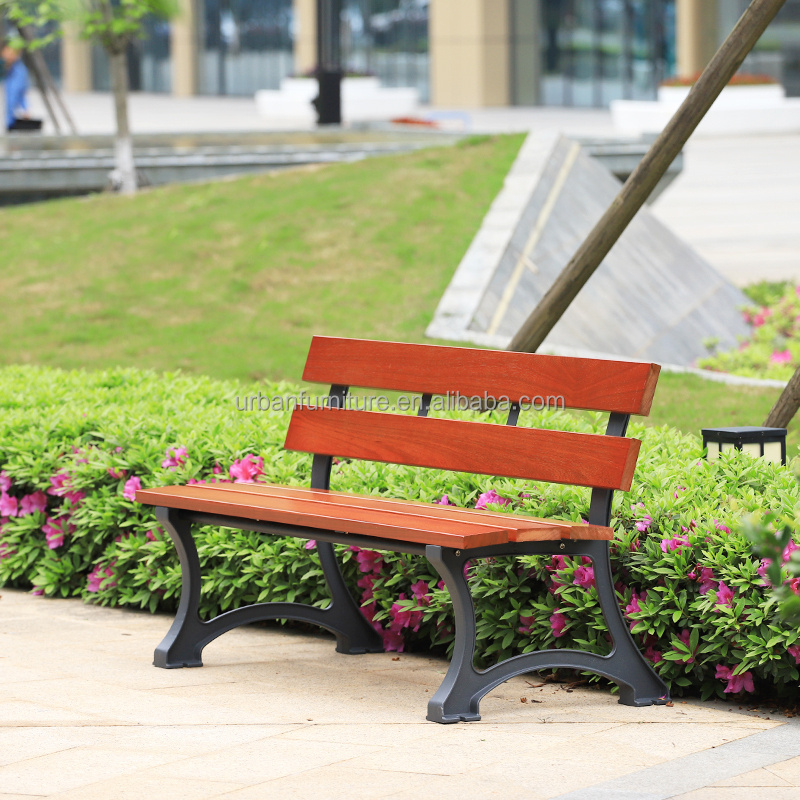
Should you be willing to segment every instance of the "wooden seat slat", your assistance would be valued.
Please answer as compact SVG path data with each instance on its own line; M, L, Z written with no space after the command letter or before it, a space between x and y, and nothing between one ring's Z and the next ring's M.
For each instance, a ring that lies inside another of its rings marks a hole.
M510 402L518 402L522 397L535 398L563 397L566 408L582 409L645 415L649 414L660 369L656 364L550 356L470 348L374 341L314 336L303 376L305 381L415 393L442 395L459 393L465 397L507 397Z
M525 537L532 524L537 523L536 541L540 539L539 531L545 532L549 528L553 529L552 539L562 538L579 539L613 539L613 531L607 527L566 520L549 519L451 506L447 506L362 494L270 484L236 483L236 489L241 492L274 497L298 498L311 501L320 499L328 503L353 507L373 508L385 511L400 511L405 513L456 520L463 524L494 525L503 530L509 530L509 541L528 541ZM203 485L208 489L225 488L230 484L212 484Z
M484 523L481 512L463 510L469 519L454 520L437 516L435 508L422 504L408 504L415 511L406 514L393 508L381 508L379 503L372 507L361 506L357 495L349 505L343 502L346 495L338 495L335 503L327 502L317 494L312 498L282 497L277 494L242 491L239 486L204 486L192 485L137 491L137 501L186 510L307 527L400 540L423 544L443 544L464 549L504 543L508 541L530 541L578 538L609 538L601 535L604 529L589 530L592 526L559 525L557 521L544 521L507 515L506 527L500 527L494 520Z
M639 440L599 435L507 426L486 423L329 408L299 408L294 410L285 443L285 449L382 462L601 488L629 490L640 446Z

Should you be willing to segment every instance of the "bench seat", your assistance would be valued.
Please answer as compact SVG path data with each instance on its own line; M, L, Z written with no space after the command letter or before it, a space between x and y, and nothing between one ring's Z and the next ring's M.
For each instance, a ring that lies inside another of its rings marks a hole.
M419 544L466 549L517 542L564 540L611 540L613 533L610 527L452 507L322 490L244 483L171 486L150 490L141 490L136 494L139 501L156 506L265 522L386 539L398 539Z

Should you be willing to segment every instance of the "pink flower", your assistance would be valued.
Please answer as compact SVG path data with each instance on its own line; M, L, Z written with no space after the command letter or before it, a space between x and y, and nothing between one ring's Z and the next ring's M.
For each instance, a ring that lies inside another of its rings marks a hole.
M50 477L51 486L47 491L48 494L55 496L62 496L70 490L72 476L64 470L63 470Z
M518 629L519 633L526 634L531 633L532 627L535 620L535 615L528 616L520 615L519 620L521 624ZM552 625L552 617L551 619L551 627Z
M136 491L142 488L140 478L135 476L128 479L124 485L123 494L124 498L131 501L135 501Z
M789 581L789 587L796 595L800 595L800 577L793 579Z
M551 557L551 565L546 567L547 570L551 572L554 571L561 571L567 568L565 557L559 555L555 555Z
M12 547L6 544L7 543L0 542L0 561L13 555L15 551Z
M373 574L366 574L357 581L358 586L363 589L361 600L363 604L373 599L374 594L374 581L375 579Z
M670 539L663 539L660 545L662 552L666 553L682 547L689 547L688 536L678 536Z
M763 325L771 313L770 309L766 307L762 307L761 311L752 317L752 323L755 327L759 327Z
M755 692L752 673L747 671L739 675L734 675L734 670L722 665L717 665L715 676L718 679L727 680L727 684L723 692L736 694L742 691Z
M86 496L84 492L80 491L68 491L63 495L69 503L73 506L77 506Z
M94 593L104 589L109 589L115 587L117 583L112 580L115 574L111 566L103 568L102 565L97 565L88 576L87 592Z
M352 545L349 549L355 553L355 557L359 567L360 571L366 573L370 572L377 573L379 572L383 563L383 556L378 552L370 550L363 550Z
M573 585L578 585L585 589L595 585L595 579L593 567L578 566L575 570L573 577Z
M716 596L717 598L717 606L722 606L731 607L732 601L734 597L734 593L724 582L720 581L718 585Z
M412 631L417 632L423 619L423 612L409 609L402 606L398 603L394 603L391 608L390 613L392 621L389 627L392 630L398 631L404 628L411 628ZM401 593L398 599L401 601L406 599L405 593Z
M11 496L3 492L0 495L0 516L7 517L16 517L19 511L17 498Z
M714 586L715 580L712 569L711 568L701 567L699 577L696 579L700 582L699 591L700 595L705 595Z
M778 365L787 364L792 361L792 356L790 351L787 349L783 351L774 351L770 357L770 363Z
M45 534L49 549L56 549L63 545L65 532L64 528L66 520L63 521L48 517L46 522L41 529Z
M174 469L184 464L186 460L187 450L185 447L168 447L166 453L166 457L161 464L162 468Z
M715 518L714 523L715 528L724 532L731 535L731 530L726 526L717 520Z
M427 582L420 580L410 586L410 589L413 597L419 605L426 606L430 605L430 588Z
M565 615L556 611L555 613L551 615L549 619L553 636L556 638L560 637L564 635L567 623L567 619Z
M47 503L47 498L44 492L38 490L37 492L23 496L20 503L19 512L19 516L23 516L39 512L45 512Z
M109 475L113 478L118 480L127 477L127 472L123 469L118 470L114 468L108 468L107 471Z
M788 562L791 557L791 554L795 551L800 550L800 546L796 545L793 540L790 540L786 547L783 551L782 556L782 563L785 564Z
M485 509L491 504L505 506L510 504L511 500L499 496L493 489L480 495L475 506L476 509Z
M241 483L254 482L257 477L264 473L263 467L264 463L263 457L257 457L249 454L242 459L235 461L230 468L230 474L236 483Z
M448 505L452 505L450 502L447 494L444 494L440 500L436 501L435 505L436 504L439 504L447 506Z
M4 471L0 471L0 492L6 493L10 489L12 485L12 481L9 475Z
M647 599L647 592L645 591L637 595L636 590L632 592L631 600L625 609L625 614L629 619L632 614L641 612L640 602L645 602ZM638 624L639 620L630 620L630 627L631 631Z
M212 473L216 475L221 474L224 472L224 471L221 465L217 462L215 462L215 464L213 468L212 469Z
M402 633L398 630L390 629L382 632L384 650L387 652L396 652L401 653L404 649L404 639Z
M795 645L787 648L787 652L795 659L795 664L800 666L800 645Z
M650 514L646 514L643 518L635 523L635 526L638 531L642 533L647 532L653 523L653 519Z
M687 487L685 486L678 486L674 493L674 499L678 499L679 495L679 491L680 492L686 491Z
M158 541L157 529L152 529L146 532L146 539L149 541Z
M311 539L306 542L304 548L307 550L315 549L316 547L316 540Z
M652 644L645 649L644 653L644 657L654 664L658 663L663 660L663 657L661 651L656 650Z

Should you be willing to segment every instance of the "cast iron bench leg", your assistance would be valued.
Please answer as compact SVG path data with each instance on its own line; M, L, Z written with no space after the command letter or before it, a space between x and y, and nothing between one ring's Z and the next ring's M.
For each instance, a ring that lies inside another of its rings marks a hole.
M553 649L514 656L484 671L477 671L473 665L476 637L474 606L463 570L464 562L487 554L500 555L503 549L482 548L479 552L462 552L431 545L426 548L426 556L442 577L453 601L456 630L454 650L450 666L441 686L429 701L427 719L441 723L480 720L479 702L488 692L510 678L531 671L556 668L569 668L594 672L604 676L617 683L620 689L620 704L639 706L667 703L669 697L668 688L655 673L636 647L619 608L614 590L607 543L603 541L570 542L568 555L587 555L593 560L600 604L614 642L613 651L606 656L570 649ZM542 553L542 543L528 547L530 552ZM548 544L555 551L556 543Z
M270 602L251 605L226 612L208 621L202 621L198 613L201 584L201 570L196 546L190 531L191 524L178 510L159 507L156 511L156 517L169 534L176 548L182 569L182 586L180 602L176 617L166 636L155 650L153 665L164 668L195 667L202 666L202 650L211 641L226 632L241 625L273 619L293 619L320 626L336 634L338 652L352 654L384 651L382 637L373 629L348 591L339 568L333 547L330 543L318 542L317 546L324 574L332 599L328 607L323 609L297 603Z

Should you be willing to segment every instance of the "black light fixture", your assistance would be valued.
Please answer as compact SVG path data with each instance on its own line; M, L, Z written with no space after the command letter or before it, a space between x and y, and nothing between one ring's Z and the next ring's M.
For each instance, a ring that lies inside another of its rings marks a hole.
M317 113L318 125L338 125L342 123L341 102L341 86L343 77L341 43L341 22L342 0L316 0L317 18L317 31L316 40L317 60L316 73L319 89L317 97L312 101Z
M786 438L787 430L783 428L745 426L743 427L733 427L702 429L703 446L707 451L707 459L711 461L716 460L721 453L734 448L747 453L755 457L760 457L770 462L786 464Z

